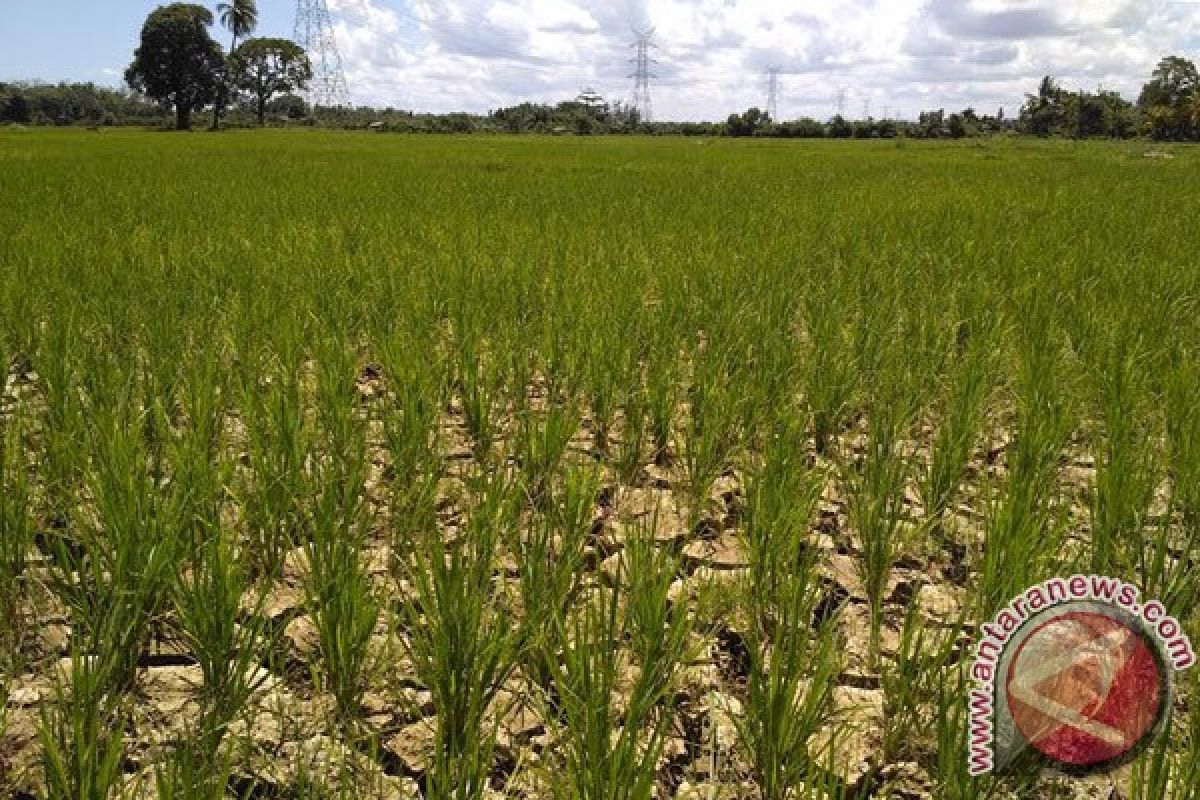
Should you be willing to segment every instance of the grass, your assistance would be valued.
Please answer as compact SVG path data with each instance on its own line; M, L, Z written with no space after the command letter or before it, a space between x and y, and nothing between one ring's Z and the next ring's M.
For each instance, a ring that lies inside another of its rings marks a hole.
M681 786L741 781L763 798L887 795L896 764L914 764L936 798L1043 796L1052 784L1036 775L974 781L966 775L962 636L1028 584L1083 569L1117 572L1163 600L1196 638L1200 528L1200 277L1190 216L1200 153L1181 148L1172 161L1143 159L1141 144L1006 140L970 143L803 142L614 138L410 138L286 130L183 136L0 131L0 638L0 685L12 696L30 683L53 687L32 711L11 701L0 751L43 768L35 794L98 799L142 765L164 797L215 797L224 785L265 785L261 749L283 765L271 791L298 796L319 791L286 739L263 744L272 727L351 748L361 762L323 776L329 795L361 794L357 780L414 779L427 797L477 798L543 778L547 794L629 799L673 795ZM1181 681L1175 733L1137 760L1125 795L1190 797L1197 791L1195 681ZM177 661L199 669L198 720L179 741L149 745L134 722L161 698L143 696L144 677ZM864 779L844 779L850 747L834 711L836 689L851 686L882 701ZM709 694L737 700L736 741L714 757ZM434 714L424 767L392 752L407 725ZM958 598L958 617L926 631L921 586ZM316 633L312 652L291 653L280 634L301 615ZM532 707L538 720L514 734L505 721ZM317 728L309 707L332 710Z

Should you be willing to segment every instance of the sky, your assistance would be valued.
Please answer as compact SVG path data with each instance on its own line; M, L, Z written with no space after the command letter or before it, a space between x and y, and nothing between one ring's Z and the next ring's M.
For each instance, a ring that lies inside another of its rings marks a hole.
M525 101L558 102L592 87L610 101L633 99L634 29L653 29L651 94L654 119L720 120L735 111L766 104L769 68L779 68L779 117L830 117L843 90L845 116L915 118L919 110L975 108L979 113L1015 112L1043 75L1052 75L1070 89L1116 89L1133 100L1160 58L1175 53L1200 61L1200 0L721 0L327 0L353 103L435 112L488 110ZM146 14L161 3L145 0L0 0L0 80L76 80L119 86ZM260 36L292 36L297 0L259 0ZM229 34L215 30L213 35L225 44Z

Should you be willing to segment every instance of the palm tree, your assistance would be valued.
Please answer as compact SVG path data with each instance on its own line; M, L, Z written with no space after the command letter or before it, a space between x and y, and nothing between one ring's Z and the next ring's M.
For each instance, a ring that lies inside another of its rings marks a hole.
M238 39L250 35L256 29L258 22L258 11L256 5L256 0L232 0L232 2L220 2L217 7L221 24L232 33L231 54L236 48Z
M256 29L258 22L258 12L256 0L231 0L231 2L224 2L218 3L217 8L221 24L233 34L229 53L231 57L236 49L239 38L247 37ZM214 104L214 113L213 126L214 130L218 127L224 99L223 93Z

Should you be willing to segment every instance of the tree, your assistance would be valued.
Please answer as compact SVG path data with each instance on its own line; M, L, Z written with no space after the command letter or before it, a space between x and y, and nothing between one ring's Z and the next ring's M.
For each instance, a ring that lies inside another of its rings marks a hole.
M760 128L769 126L771 121L767 113L753 106L742 115L732 114L727 119L726 128L728 135L735 137L754 136Z
M175 107L177 130L190 129L191 114L214 100L223 61L219 45L212 39L207 30L213 23L212 13L201 6L184 3L174 3L151 12L142 28L140 44L134 55L134 60L125 73L125 78L130 87L157 101Z
M1026 94L1026 102L1022 107L1019 118L1022 129L1026 132L1041 136L1047 136L1053 133L1060 133L1065 129L1069 115L1067 106L1069 93L1062 89L1052 77L1046 75L1039 85L1037 94Z
M1196 126L1190 109L1191 99L1200 87L1200 73L1194 63L1187 59L1177 56L1171 56L1161 60L1152 74L1152 80L1144 85L1138 103L1148 123L1149 132L1154 138L1167 139L1192 139L1200 129Z
M248 39L238 47L230 59L232 83L239 89L251 95L254 100L259 125L264 124L267 106L275 95L290 93L304 89L312 76L312 67L304 50L290 40L271 38Z
M1200 74L1192 61L1178 56L1170 56L1160 60L1152 74L1152 80L1143 87L1141 105L1162 105L1177 107L1192 93L1200 82Z
M831 118L828 125L828 136L831 138L851 138L854 132L854 128L842 115L838 114Z
M13 87L5 94L8 96L0 96L0 121L22 124L29 124L31 116L30 105L24 93L18 87Z
M945 109L939 109L936 111L926 111L920 112L918 116L917 131L918 135L922 138L940 138L944 133L946 128Z
M301 97L294 94L286 94L270 101L267 107L268 112L293 120L303 119L309 115L308 103Z
M222 26L231 33L232 39L229 51L231 56L236 51L238 40L252 34L258 23L258 12L255 0L234 0L230 2L220 2L217 7ZM218 96L214 102L213 129L218 129L222 111L227 102L231 80L227 73L218 87Z
M230 53L236 52L239 38L243 38L252 34L257 27L258 21L258 11L256 5L256 0L234 0L230 3L220 2L217 7L221 23L232 35Z
M946 120L946 130L951 138L957 139L966 137L968 133L966 122L963 114L957 113L952 113Z

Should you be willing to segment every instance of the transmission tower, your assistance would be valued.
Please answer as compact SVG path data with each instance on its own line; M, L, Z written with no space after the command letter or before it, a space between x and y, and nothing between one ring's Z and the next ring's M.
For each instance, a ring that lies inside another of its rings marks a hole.
M780 68L774 66L769 68L768 73L768 96L766 108L768 114L772 122L779 122L778 115L778 79Z
M633 30L637 40L630 46L636 48L636 56L632 61L635 65L635 72L632 76L635 80L633 104L643 122L652 122L652 106L649 88L650 78L655 77L650 71L650 65L654 62L649 56L654 28L642 30Z
M349 106L348 90L341 58L335 39L331 17L326 0L298 0L295 26L294 41L307 52L312 66L312 76L306 95L310 105L328 107Z
M837 116L845 118L844 117L845 106L847 97L847 89L843 87L838 90L836 97Z

